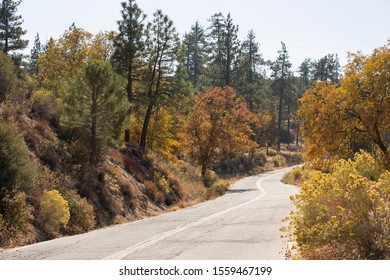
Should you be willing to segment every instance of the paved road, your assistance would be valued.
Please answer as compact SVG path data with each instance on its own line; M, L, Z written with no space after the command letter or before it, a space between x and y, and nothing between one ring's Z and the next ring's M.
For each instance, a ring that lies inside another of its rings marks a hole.
M215 200L200 204L186 209L131 223L93 231L85 234L63 238L6 251L0 253L0 259L22 259L75 260L90 259L94 260L103 259L134 259L138 260L159 259L168 260L172 259L199 260L229 259L233 260L258 259L268 260L283 259L287 241L280 237L279 227L283 225L282 218L288 214L294 208L288 197L298 192L297 188L280 183L281 178L290 168L245 178L235 183L226 195Z

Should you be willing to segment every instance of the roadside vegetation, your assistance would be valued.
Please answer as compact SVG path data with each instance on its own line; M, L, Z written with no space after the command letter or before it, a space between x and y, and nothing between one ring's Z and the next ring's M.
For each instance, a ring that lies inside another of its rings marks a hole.
M339 85L326 82L313 84L306 92L300 101L301 105L298 114L304 127L303 134L306 143L305 152L307 163L303 168L297 168L283 178L283 182L300 186L300 193L292 198L297 209L287 218L290 226L282 229L297 246L293 258L314 259L390 259L390 168L389 163L390 133L390 97L388 84L390 69L390 42L388 44L373 51L372 55L351 54L350 61L346 68L345 75Z
M171 211L223 195L233 181L242 176L302 162L299 148L302 143L296 119L297 99L303 91L302 79L292 76L287 49L284 43L276 62L266 62L262 57L255 34L251 31L241 42L238 38L238 28L230 15L212 14L209 27L203 28L197 21L181 39L171 20L160 10L149 16L145 15L134 0L123 1L117 30L93 34L73 24L58 38L50 38L44 45L37 34L28 57L21 52L29 45L23 38L26 33L18 8L22 1L6 0L0 2L0 247L13 247L67 235L83 233L97 228ZM273 74L269 77L265 74L268 70Z

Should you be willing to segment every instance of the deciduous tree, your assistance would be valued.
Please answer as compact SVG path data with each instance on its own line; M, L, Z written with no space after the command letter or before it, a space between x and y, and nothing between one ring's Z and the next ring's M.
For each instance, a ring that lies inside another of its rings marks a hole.
M195 101L195 105L188 119L183 139L187 151L197 159L201 165L201 173L203 177L216 158L223 156L231 155L256 147L256 143L251 140L253 133L250 124L258 121L256 116L249 111L244 99L237 97L234 89L229 86L224 88L213 88L205 91L197 96Z
M389 90L390 56L389 43L383 47L376 49L371 56L365 56L359 53L351 55L351 59L346 68L345 76L340 86L326 82L318 83L307 91L301 101L301 106L299 113L304 129L303 134L305 138L307 147L306 152L309 160L323 166L328 164L338 159L351 157L360 149L370 151L375 150L382 155L385 166L389 167L389 149L390 141L389 137L390 125L390 94Z

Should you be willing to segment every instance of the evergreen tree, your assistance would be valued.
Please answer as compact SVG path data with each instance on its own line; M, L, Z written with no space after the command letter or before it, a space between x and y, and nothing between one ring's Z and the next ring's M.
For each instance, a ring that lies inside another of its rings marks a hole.
M337 54L329 54L316 61L313 64L313 76L314 80L319 81L329 81L334 83L338 83L339 82L340 70L340 66L338 56Z
M147 61L147 71L146 75L147 93L147 99L148 105L144 120L140 142L140 146L143 151L145 151L148 131L150 122L154 108L159 104L163 102L165 98L169 98L172 93L172 84L169 80L174 76L174 64L177 60L179 52L179 46L180 44L178 35L172 21L167 16L163 14L161 10L154 13L153 22L148 26L149 34L147 41L147 48L146 53L148 54Z
M245 69L245 75L246 79L249 83L253 83L260 77L261 73L259 68L264 62L260 53L259 52L259 44L256 40L256 36L253 30L249 30L246 40L242 43L241 50L241 56L243 60L243 65Z
M308 58L304 60L299 67L298 72L300 75L301 85L302 85L301 87L305 89L306 88L310 85L312 78L312 63L311 59Z
M39 57L43 52L43 47L40 41L39 35L37 32L37 34L34 41L34 45L30 53L29 70L30 74L35 74L37 75L39 71L38 70L38 61Z
M256 40L256 37L252 29L242 44L238 56L238 66L235 71L234 80L234 85L239 95L243 96L246 100L248 105L252 112L254 112L256 107L261 103L264 93L263 88L265 72L262 68L264 64L263 58L259 51L259 44Z
M233 72L235 69L237 62L237 56L240 45L238 38L238 26L233 24L233 21L229 13L226 18L220 13L212 16L210 20L211 24L209 37L211 42L210 43L211 60L208 74L210 77L210 86L217 86L222 87L227 86L231 86L233 82Z
M186 49L186 52L183 65L186 67L189 78L194 87L198 87L199 83L199 78L203 73L205 65L207 58L207 45L205 32L202 26L201 26L198 21L191 27L190 33L186 33L184 37L183 43Z
M120 76L114 72L109 62L97 60L91 60L81 69L77 73L71 82L68 90L64 97L64 111L61 118L61 123L64 127L78 130L81 134L77 137L83 141L88 150L88 156L87 163L92 166L96 166L104 160L104 156L109 148L113 146L120 133L125 117L126 110L124 106L125 100L122 90L123 81Z
M278 111L278 123L277 148L279 152L280 150L281 141L282 135L283 110L285 100L284 100L287 93L288 85L288 80L291 74L291 64L289 60L289 56L287 51L286 46L282 41L282 49L278 51L279 55L277 59L272 65L272 72L273 70L272 77L274 78L273 87L274 91L279 98Z
M122 1L122 20L118 22L119 32L115 39L115 50L113 59L119 71L127 76L127 86L126 88L129 105L129 114L131 117L131 108L133 103L134 85L134 81L137 80L137 71L139 70L141 61L140 57L145 47L143 38L144 36L144 25L143 23L146 18L146 16L138 6L134 0L129 0L128 3ZM125 129L125 141L130 142L130 128Z
M12 52L19 50L25 49L28 45L28 41L20 38L28 32L22 28L23 21L21 16L16 14L17 12L17 7L21 4L22 0L2 0L0 8L0 48L4 53L8 55Z

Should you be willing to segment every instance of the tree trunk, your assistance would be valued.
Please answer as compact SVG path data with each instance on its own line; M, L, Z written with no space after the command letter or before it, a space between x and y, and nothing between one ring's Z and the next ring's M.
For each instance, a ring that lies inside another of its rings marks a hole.
M97 160L97 135L96 137L97 131L96 132L97 123L96 116L93 116L92 119L91 128L91 132L90 155L90 159L89 161L91 165L92 165L96 164Z
M283 97L283 87L282 85L282 89L280 93L279 104L278 121L278 128L277 143L277 151L279 152L281 148L281 143L282 125L282 115Z
M127 90L127 94L129 105L128 113L129 117L128 129L125 129L124 141L128 143L130 143L131 132L130 123L132 111L132 106L133 98L132 94L133 90L133 72L132 61L129 65L128 70L128 74L127 78L128 82L126 90Z
M288 117L287 121L288 119L287 126L287 140L289 146L291 141L290 132L290 112L291 108L289 107L291 107L289 103L288 106L288 110L287 119Z
M154 106L154 98L150 100L145 117L140 141L140 145L141 151L145 152L146 148L146 141L149 125L151 119L152 113Z
M296 146L299 152L299 135L300 131L299 127L299 123L297 122L296 126L297 124L296 131Z

